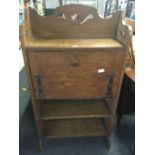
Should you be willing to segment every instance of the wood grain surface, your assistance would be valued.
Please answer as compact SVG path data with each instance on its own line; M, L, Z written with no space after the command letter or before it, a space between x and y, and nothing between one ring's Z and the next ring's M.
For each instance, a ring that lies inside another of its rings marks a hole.
M50 138L54 138L71 137L79 137L85 136L83 137L90 136L106 136L107 134L103 124L103 120L97 119L76 119L72 120L56 120L45 122L44 131L44 133L45 137Z
M42 120L46 120L63 119L68 119L87 118L100 118L111 117L110 111L109 110L106 104L108 104L103 100L75 100L77 101L69 100L49 100L45 100L40 103L40 116Z
M36 75L41 75L42 77L43 88L45 93L45 99L78 99L103 98L106 94L108 82L108 75L111 71L115 73L114 79L113 92L114 97L117 93L118 86L120 75L121 69L123 62L124 54L125 54L122 50L112 49L107 50L93 50L85 51L81 50L53 51L54 52L49 51L45 51L31 52L27 53L29 54L30 65L33 83L36 98L38 98L38 94L37 89L38 85L36 79ZM99 73L99 69L104 69L104 73Z
M25 46L27 48L33 49L37 50L37 47L39 51L39 49L56 48L73 48L71 49L80 48L123 48L123 45L116 40L114 39L109 38L101 39L54 39L50 40L42 39L27 38Z

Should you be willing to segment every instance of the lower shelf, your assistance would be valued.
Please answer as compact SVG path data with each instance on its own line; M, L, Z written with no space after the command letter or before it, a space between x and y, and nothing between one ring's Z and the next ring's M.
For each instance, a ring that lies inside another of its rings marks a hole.
M68 120L60 120L44 121L44 136L48 138L57 138L70 137L87 136L107 136L107 135L103 122L103 120L99 119L70 119Z
M111 117L111 114L109 110L107 105L106 105L105 101L101 100L93 100L77 101L79 100L71 101L61 101L59 100L55 101L49 100L45 100L47 101L42 101L40 104L40 119L43 120L49 120L62 119L66 119L91 118L100 118Z

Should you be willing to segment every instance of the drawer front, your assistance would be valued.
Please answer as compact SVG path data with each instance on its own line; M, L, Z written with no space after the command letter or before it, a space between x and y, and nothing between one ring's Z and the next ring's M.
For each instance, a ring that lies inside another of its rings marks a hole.
M124 56L124 52L119 50L93 51L87 51L70 50L66 51L39 51L35 52L35 51L28 52L30 69L32 78L33 86L35 93L36 98L39 99L43 98L46 99L90 99L103 98L106 94L108 90L111 74L113 75L112 92L114 96L117 92L120 76L122 69L123 60Z

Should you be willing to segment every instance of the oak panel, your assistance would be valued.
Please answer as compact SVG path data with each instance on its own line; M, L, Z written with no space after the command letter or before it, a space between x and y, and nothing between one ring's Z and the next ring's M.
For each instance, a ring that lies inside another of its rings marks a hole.
M44 94L46 99L78 99L103 98L106 94L109 77L109 72L114 72L114 77L113 94L116 95L117 87L122 66L124 53L120 50L114 49L116 50L92 51L69 50L67 51L51 51L29 52L29 56L31 68L32 76L36 97L37 99L37 85L35 76L38 74L42 75L43 87ZM99 69L104 69L104 73L99 73Z

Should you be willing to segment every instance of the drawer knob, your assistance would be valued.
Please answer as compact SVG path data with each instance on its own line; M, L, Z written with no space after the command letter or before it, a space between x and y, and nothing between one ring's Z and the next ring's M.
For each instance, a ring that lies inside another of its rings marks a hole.
M79 55L77 51L75 51L73 55L73 59L72 64L74 66L78 66L79 64Z

